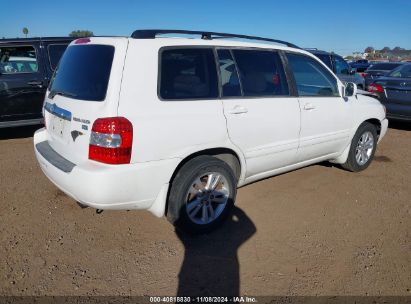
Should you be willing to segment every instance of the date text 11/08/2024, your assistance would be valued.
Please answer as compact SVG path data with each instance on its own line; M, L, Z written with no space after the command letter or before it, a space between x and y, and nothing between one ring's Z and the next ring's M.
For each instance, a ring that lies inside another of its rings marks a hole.
M255 297L242 296L228 297L188 297L180 296L178 297L150 297L150 302L153 303L188 303L192 302L199 303L256 303L257 301Z

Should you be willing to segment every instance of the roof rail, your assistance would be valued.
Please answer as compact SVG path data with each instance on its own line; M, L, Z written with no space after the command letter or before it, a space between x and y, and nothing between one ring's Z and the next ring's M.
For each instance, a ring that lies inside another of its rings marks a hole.
M150 29L144 30L137 30L132 33L131 37L137 39L154 39L157 35L164 34L181 34L196 35L200 35L202 39L206 40L210 40L214 38L236 38L254 40L262 41L271 42L282 44L288 46L288 47L299 48L299 47L291 43L284 41L275 39L244 35L236 34L223 33L203 31L180 30Z

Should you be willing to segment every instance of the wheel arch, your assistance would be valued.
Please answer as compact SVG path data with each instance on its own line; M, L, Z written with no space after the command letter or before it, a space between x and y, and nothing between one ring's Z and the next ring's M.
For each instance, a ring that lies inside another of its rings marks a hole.
M199 156L206 155L215 157L223 161L228 164L233 171L237 180L237 182L241 184L240 181L244 179L246 166L245 163L245 159L242 154L238 152L233 149L224 147L216 147L212 148L208 148L198 151L192 153L187 155L181 160L175 169L170 179L169 184L171 185L176 175L181 168L185 164L189 161ZM164 214L167 215L168 209L168 198L170 194L171 187L172 186L168 187L168 191L164 210Z
M178 171L180 170L183 165L192 159L202 155L213 156L223 161L228 164L233 171L238 182L242 179L245 174L245 160L240 153L230 148L222 147L216 147L214 148L209 148L194 152L185 156L179 163L175 169L170 179L171 184L173 180Z
M360 126L365 123L370 123L376 127L377 132L377 136L379 137L381 133L382 124L380 120L376 118L368 118L364 120L363 120L359 123L356 126L353 130L352 134L351 134L348 146L347 146L341 154L336 158L329 161L333 163L341 164L345 163L347 160L348 156L351 146L351 142L357 131Z
M376 118L372 118L368 119L362 122L357 128L358 129L363 123L367 122L375 126L377 131L377 136L379 137L381 133L381 129L382 125L380 120Z

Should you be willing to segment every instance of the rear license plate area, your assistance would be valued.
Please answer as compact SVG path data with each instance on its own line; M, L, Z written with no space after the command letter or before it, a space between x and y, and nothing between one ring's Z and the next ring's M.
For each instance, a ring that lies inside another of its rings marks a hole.
M52 114L50 124L50 128L53 134L58 137L61 138L63 138L65 133L65 129L67 128L66 124L67 126L68 121L57 116L53 115Z

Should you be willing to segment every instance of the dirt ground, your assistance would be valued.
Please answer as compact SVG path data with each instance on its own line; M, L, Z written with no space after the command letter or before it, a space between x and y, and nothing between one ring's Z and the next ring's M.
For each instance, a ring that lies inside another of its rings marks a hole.
M209 235L194 238L178 234L165 219L156 218L147 212L135 211L105 211L99 215L91 208L83 209L48 181L35 161L31 136L35 128L0 129L0 295L185 295L194 293L206 295L229 294L256 295L411 295L411 124L395 124L378 147L375 160L367 170L360 173L350 173L326 164L316 165L264 180L239 189L236 209L232 218L220 229Z

